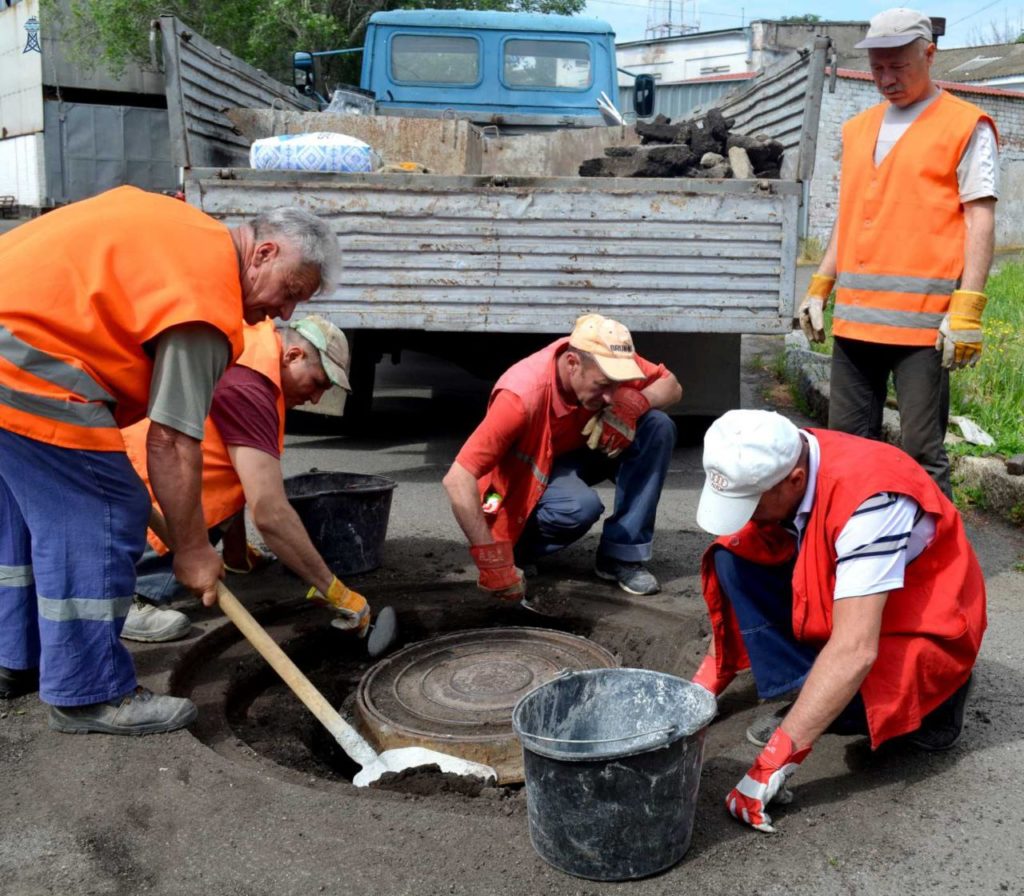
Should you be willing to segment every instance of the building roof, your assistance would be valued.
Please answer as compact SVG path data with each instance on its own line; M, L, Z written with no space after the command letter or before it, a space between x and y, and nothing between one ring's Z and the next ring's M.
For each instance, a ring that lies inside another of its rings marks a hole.
M1009 97L1017 99L1024 99L1024 92L962 83L935 78L935 83L940 87L952 90L958 93ZM870 73L853 69L839 68L836 72L840 78L855 80L870 81L874 79Z
M616 43L617 49L639 46L673 42L698 40L730 34L746 34L747 28L740 26L730 28L720 29L712 31L696 31L683 34Z
M942 49L938 50L932 69L933 78L954 82L977 82L1024 73L1024 44L1011 43L972 47Z

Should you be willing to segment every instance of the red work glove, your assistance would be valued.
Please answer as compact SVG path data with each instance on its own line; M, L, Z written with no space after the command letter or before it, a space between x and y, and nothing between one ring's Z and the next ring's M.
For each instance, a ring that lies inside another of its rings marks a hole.
M737 786L726 796L726 807L734 817L761 831L774 832L770 817L765 810L770 800L775 799L781 804L788 804L792 799L792 794L784 785L811 751L809 746L797 751L791 737L780 727L774 733L751 768Z
M637 388L623 385L617 388L612 397L612 403L598 415L597 422L589 434L588 446L602 451L611 458L615 458L631 445L636 435L637 420L650 409L650 402Z
M513 548L510 542L505 541L489 544L470 546L470 553L479 571L478 586L501 600L517 601L522 599L525 594L525 586L521 571L514 566Z
M716 656L706 655L691 682L707 689L716 697L720 695L736 676L736 672L729 671L720 676L717 671Z

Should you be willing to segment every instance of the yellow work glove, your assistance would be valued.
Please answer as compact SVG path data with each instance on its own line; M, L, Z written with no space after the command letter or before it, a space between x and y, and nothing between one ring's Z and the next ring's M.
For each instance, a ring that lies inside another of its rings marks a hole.
M832 292L836 278L816 273L812 277L806 294L798 309L798 317L799 323L805 335L810 342L821 343L825 341L824 322L824 306Z
M367 600L360 594L350 589L336 577L333 578L325 596L315 586L310 588L305 597L321 605L327 605L337 611L339 617L331 622L333 626L343 630L357 630L361 638L367 633L370 621L370 610Z
M981 355L983 339L981 317L987 302L987 296L981 292L966 290L955 290L951 296L949 310L940 325L935 348L942 353L942 366L949 369L956 369L976 364Z

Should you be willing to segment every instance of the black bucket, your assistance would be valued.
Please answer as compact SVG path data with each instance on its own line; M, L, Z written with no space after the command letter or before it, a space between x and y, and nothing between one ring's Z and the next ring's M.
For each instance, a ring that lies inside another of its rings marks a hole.
M514 707L512 722L523 745L530 839L541 857L558 869L583 878L606 881L641 878L668 869L682 859L690 843L699 784L705 730L716 712L716 699L705 689L674 676L647 670L626 668L565 672L527 694Z
M314 545L334 574L340 577L371 571L379 566L381 550L385 540L393 493L397 483L382 476L337 472L311 472L285 478L285 490L290 503L298 514Z

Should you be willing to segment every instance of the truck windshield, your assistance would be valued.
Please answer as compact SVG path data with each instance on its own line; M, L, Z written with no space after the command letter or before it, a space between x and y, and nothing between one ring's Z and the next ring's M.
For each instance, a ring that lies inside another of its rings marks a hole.
M504 44L504 81L509 87L526 88L549 88L582 89L589 88L592 82L592 71L590 45L582 41L565 41L522 39L509 39Z
M393 80L400 82L415 82L435 84L452 84L475 85L479 80L479 44L476 38L468 37L405 34L394 36L391 42L391 75Z

